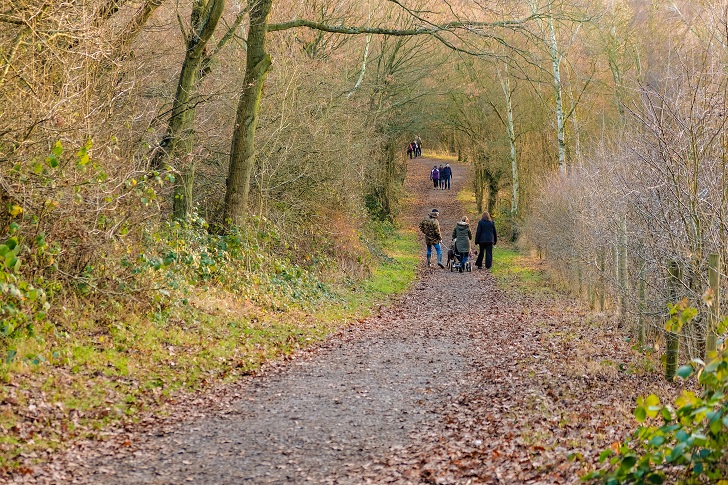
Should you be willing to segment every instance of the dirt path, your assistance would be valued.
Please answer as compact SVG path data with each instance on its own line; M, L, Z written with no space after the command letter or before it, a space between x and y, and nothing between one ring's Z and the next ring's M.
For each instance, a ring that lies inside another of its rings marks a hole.
M33 476L18 479L44 483L339 483L578 483L578 471L594 462L602 447L620 438L632 421L628 413L637 393L642 393L652 380L622 370L637 369L641 362L614 327L605 321L593 321L561 297L537 297L498 290L492 276L484 270L461 274L435 269L424 272L421 281L396 305L330 339L323 347L301 354L288 363L269 368L250 380L218 390L214 400L202 398L187 404L172 420L150 420L134 430L119 430L105 443L86 443ZM413 225L434 206L441 210L443 234L448 235L463 212L454 196L466 179L463 167L454 165L453 191L434 190L425 180L434 160L421 159L411 162L409 189L415 196L406 220Z

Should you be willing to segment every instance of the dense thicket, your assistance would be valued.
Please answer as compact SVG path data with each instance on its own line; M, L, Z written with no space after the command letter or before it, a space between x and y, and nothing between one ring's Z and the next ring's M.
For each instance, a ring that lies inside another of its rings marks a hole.
M725 51L726 6L724 2L684 2L668 8L647 8L637 3L614 12L608 53L613 57L614 91L620 116L590 140L590 149L574 160L569 174L549 179L544 183L529 220L528 237L545 251L554 268L596 306L619 308L626 322L635 325L636 337L660 340L669 305L687 297L690 304L701 309L699 317L679 331L684 356L703 358L706 340L716 339L715 328L708 329L709 308L700 301L709 287L709 255L718 254L722 262L717 269L725 289L726 233L726 171L725 108L726 104ZM718 302L706 297L718 314ZM678 280L670 284L670 268Z
M211 253L205 234L226 228L224 198L238 101L243 83L250 8L215 0L196 0L182 3L106 1L77 3L9 2L0 13L0 142L3 258L7 257L2 279L11 314L28 303L27 292L74 294L80 286L95 294L119 297L159 283L143 276L150 261L161 260L172 266L183 245L196 266ZM255 163L251 177L247 220L236 229L253 248L261 246L272 255L305 265L319 256L332 257L359 274L364 251L357 232L371 212L382 219L392 218L397 206L397 181L403 181L402 145L420 125L410 109L424 94L419 83L438 62L431 46L414 38L347 36L299 27L266 34L273 65L267 77L257 123ZM277 3L269 21L303 18L332 24L412 26L414 19L397 6L329 5L325 2ZM196 236L179 229L188 224ZM182 223L169 223L173 215Z

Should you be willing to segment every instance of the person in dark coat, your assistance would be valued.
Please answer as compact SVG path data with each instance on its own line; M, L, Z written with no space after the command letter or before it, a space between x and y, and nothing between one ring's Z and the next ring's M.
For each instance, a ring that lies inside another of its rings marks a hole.
M444 189L444 176L443 178L444 167L441 163L438 168L439 173L440 177L439 182L439 186L441 190Z
M426 256L427 260L427 268L431 267L431 262L432 248L435 248L437 256L437 264L440 268L444 268L442 262L441 235L440 226L438 221L439 213L438 209L433 209L424 220L420 222L419 227L421 232L425 235L425 239L427 250Z
M410 159L414 158L413 157L414 149L413 143L409 143L407 147L407 154Z
M495 225L489 213L485 210L477 227L475 239L475 243L479 245L479 253L475 265L478 268L482 268L484 253L485 255L485 268L490 269L492 265L492 255L493 247L497 242L497 235Z
M463 267L464 268L469 256L470 248L470 242L472 239L472 234L469 226L469 222L467 216L464 216L456 225L452 233L452 238L454 241L454 246L457 252L461 254L462 257L461 262L461 272Z
M441 185L443 189L446 188L450 191L450 180L452 176L452 170L448 162L440 173L441 181Z
M440 175L437 166L435 165L431 171L430 178L433 182L435 190L436 189L438 188Z

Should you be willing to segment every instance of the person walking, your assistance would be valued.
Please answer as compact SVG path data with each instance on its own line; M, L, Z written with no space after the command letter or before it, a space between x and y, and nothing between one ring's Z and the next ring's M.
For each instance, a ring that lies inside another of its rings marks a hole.
M441 236L440 225L438 220L439 212L436 208L433 208L431 212L420 222L419 227L420 231L425 235L425 241L427 248L426 259L427 257L427 268L431 267L431 261L432 249L434 246L437 256L437 264L440 268L444 268L442 261Z
M409 145L408 143L407 149L406 151L409 158L410 159L414 158L413 157L414 148L412 143L410 143Z
M435 190L436 189L438 188L440 175L437 166L435 165L431 171L430 178L433 182Z
M454 241L455 250L461 255L461 263L459 271L463 272L469 256L470 248L470 242L472 239L472 234L469 225L469 221L467 216L463 216L461 220L457 224L453 230L452 234L452 238Z
M478 223L475 239L475 243L479 245L479 253L475 265L478 269L482 268L484 253L485 255L485 268L490 269L492 265L492 256L493 246L497 244L497 235L495 225L488 211L485 211L482 215L481 219Z
M450 191L450 180L452 176L452 170L448 163L446 163L444 168L440 171L441 183L442 189L446 188Z
M444 189L444 180L445 182L444 175L444 168L442 164L440 164L438 168L439 174L440 175L439 182L439 186L441 190Z

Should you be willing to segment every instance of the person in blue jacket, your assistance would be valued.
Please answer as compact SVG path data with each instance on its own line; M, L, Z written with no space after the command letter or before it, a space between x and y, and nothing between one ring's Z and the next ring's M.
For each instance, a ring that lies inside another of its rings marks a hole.
M450 190L450 180L452 176L452 170L448 162L442 170L440 174L441 180L441 185L443 189L448 188L446 189Z
M484 253L485 255L485 268L490 269L492 265L492 255L493 247L497 242L497 235L495 225L488 211L485 211L482 215L477 227L475 239L475 243L479 245L479 253L475 265L478 269L482 268Z

